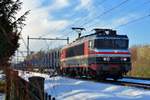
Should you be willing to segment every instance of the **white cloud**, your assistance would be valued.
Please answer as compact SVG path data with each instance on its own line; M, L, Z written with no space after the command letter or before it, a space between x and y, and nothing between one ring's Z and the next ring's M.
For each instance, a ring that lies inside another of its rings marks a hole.
M80 5L78 5L75 9L75 10L79 10L83 8L89 10L91 9L92 4L92 0L80 0Z
M55 0L55 1L50 7L51 10L61 9L61 8L69 6L69 0Z
M80 5L79 5L74 9L77 10L83 10L83 9L87 10L86 14L87 13L84 17L81 18L80 16L77 20L79 19L78 23L79 22L83 22L78 24L82 27L89 28L88 24L89 25L92 23L94 23L92 22L96 20L100 18L96 18L95 20L95 17L102 13L104 11L104 7L100 4L100 5L98 5L99 3L96 2L95 4L94 0L78 0L80 1ZM93 28L93 25L92 26Z
M28 34L32 35L36 34L37 37L37 33L41 34L42 33L49 30L50 31L54 29L55 28L57 28L59 30L63 28L67 25L68 25L68 20L53 20L53 15L52 17L51 12L62 8L68 6L68 0L56 0L51 4L45 7L41 6L42 2L39 2L42 0L24 0L23 4L24 2L23 8L21 12L24 12L31 9L31 11L29 15L28 14L26 21L27 19L26 24L27 24L24 29L23 32L27 33L26 34L30 33ZM59 24L63 25L60 28L59 26L58 28Z
M46 33L51 35L51 37L55 37L55 33L56 33L61 30L65 28L69 23L69 21L67 20L54 20L53 16L50 14L54 11L59 10L63 8L68 6L69 4L68 0L55 0L50 4L49 4L46 6L42 6L42 2L45 0L21 0L23 3L22 8L18 15L17 15L18 17L24 13L25 11L30 10L31 10L29 15L27 17L26 22L25 20L26 25L23 30L22 33L23 39L24 37L25 41L28 35L32 37L36 37L41 36L41 35ZM35 43L33 43L31 47L34 47L36 49L40 48L38 44L37 46L33 46L37 44ZM26 49L21 41L21 45L20 49Z

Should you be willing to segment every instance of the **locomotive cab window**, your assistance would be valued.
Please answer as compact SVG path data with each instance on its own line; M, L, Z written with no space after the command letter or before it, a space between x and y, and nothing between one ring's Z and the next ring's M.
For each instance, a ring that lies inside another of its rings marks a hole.
M109 39L96 39L94 42L94 48L101 49L112 49L113 47L113 41Z
M115 42L114 45L115 43L115 48L123 49L127 49L128 47L128 40L124 39L117 39L113 42Z
M96 39L94 42L94 48L101 49L128 49L128 39Z

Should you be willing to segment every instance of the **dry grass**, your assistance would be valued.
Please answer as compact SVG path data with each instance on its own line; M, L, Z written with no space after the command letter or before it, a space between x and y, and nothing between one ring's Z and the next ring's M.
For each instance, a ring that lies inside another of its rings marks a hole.
M150 49L150 46L146 45L147 46L139 46L133 47L131 48L132 60L132 70L129 74L128 72L128 75L136 77L139 77L150 78L150 51L149 53Z
M3 93L5 92L5 84L6 86L5 81L1 80L0 83L0 92Z

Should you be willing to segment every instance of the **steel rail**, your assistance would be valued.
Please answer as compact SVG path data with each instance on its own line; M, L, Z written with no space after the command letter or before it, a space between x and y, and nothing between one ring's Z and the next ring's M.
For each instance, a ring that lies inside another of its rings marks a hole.
M123 86L133 87L145 89L150 90L150 84L140 83L134 82L130 82L118 80L117 81L111 80L100 80L88 78L84 77L85 78L77 77L75 78L71 77L67 77L69 78L82 80L87 81L91 81L98 82L106 84L111 84ZM137 80L139 79L134 79Z

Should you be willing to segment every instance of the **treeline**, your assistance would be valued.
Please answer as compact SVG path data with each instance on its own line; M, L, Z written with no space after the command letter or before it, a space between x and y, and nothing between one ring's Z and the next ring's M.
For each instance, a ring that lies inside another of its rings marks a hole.
M130 48L132 60L132 70L129 74L129 75L139 77L143 77L150 78L150 45L145 45L143 46L133 46Z

